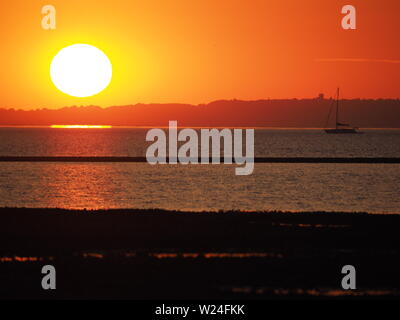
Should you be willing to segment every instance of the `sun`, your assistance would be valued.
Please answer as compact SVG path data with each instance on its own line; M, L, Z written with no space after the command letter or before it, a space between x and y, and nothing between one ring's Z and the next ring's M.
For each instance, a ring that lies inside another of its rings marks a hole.
M64 93L76 97L88 97L99 93L105 89L109 84L112 78L112 66L110 61L106 55L99 49L91 45L85 44L74 44L60 50L53 59L50 66L50 76L55 86Z

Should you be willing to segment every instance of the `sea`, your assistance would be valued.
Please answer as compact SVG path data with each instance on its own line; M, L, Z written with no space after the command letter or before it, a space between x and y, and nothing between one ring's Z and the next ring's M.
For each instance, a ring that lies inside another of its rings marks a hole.
M0 162L0 207L68 208L74 209L145 208L157 208L173 210L206 211L225 211L232 210L255 211L288 211L299 212L322 211L385 213L387 214L400 213L400 164L308 163L255 163L254 172L246 176L235 175L236 164L184 165L180 164L152 165L147 163L113 162L17 162ZM83 156L136 157L145 156L146 150L151 143L145 140L148 128L106 128L102 129L31 127L0 127L0 156ZM255 157L400 157L400 129L363 129L363 134L328 135L321 129L260 128L255 130Z

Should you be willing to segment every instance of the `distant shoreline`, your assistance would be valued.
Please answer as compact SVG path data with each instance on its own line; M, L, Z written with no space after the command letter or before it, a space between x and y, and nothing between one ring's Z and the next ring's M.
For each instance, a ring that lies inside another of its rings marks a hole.
M219 100L199 105L172 103L139 104L107 107L103 108L96 106L75 106L56 109L45 109L21 110L0 108L0 125L100 125L121 126L154 127L159 128L167 125L169 121L177 121L183 127L197 128L202 127L225 128L243 127L258 128L262 127L293 128L318 128L335 125L327 118L334 100L318 97L313 99L265 99L248 101L240 100ZM371 100L355 99L349 100L341 99L341 121L346 121L359 128L374 128L378 127L399 128L399 113L400 99L383 99Z

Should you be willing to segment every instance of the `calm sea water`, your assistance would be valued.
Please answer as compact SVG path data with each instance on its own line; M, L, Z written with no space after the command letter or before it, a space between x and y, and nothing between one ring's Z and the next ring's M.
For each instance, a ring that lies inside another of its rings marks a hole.
M145 136L148 129L120 128L104 129L62 129L40 128L0 128L0 156L144 156L149 142L145 142ZM255 156L296 157L300 156L311 157L345 157L349 156L370 157L400 157L400 130L364 130L365 134L357 135L328 135L320 130L304 130L299 129L283 130L272 130L260 129L255 131Z
M155 208L199 210L218 209L316 211L358 211L400 213L400 165L375 164L255 164L254 173L249 176L235 176L234 171L235 165L164 165L152 166L146 163L29 163L9 162L0 164L0 206L21 207L104 208ZM39 128L0 128L0 156L143 156L149 143L144 141L147 129L114 128L110 129L61 129ZM400 130L367 130L361 135L327 135L319 130L260 130L255 133L255 156L288 157L304 156L311 157L400 157Z

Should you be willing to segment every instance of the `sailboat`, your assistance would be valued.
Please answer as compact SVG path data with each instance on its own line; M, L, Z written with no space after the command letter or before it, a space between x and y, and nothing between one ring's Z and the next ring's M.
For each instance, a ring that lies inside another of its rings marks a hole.
M348 124L343 123L339 122L339 88L337 89L336 106L335 127L336 128L333 128L325 129L325 132L329 134L352 134L363 133L358 131L356 127L352 127ZM330 110L327 121L329 121L329 119L331 111Z

